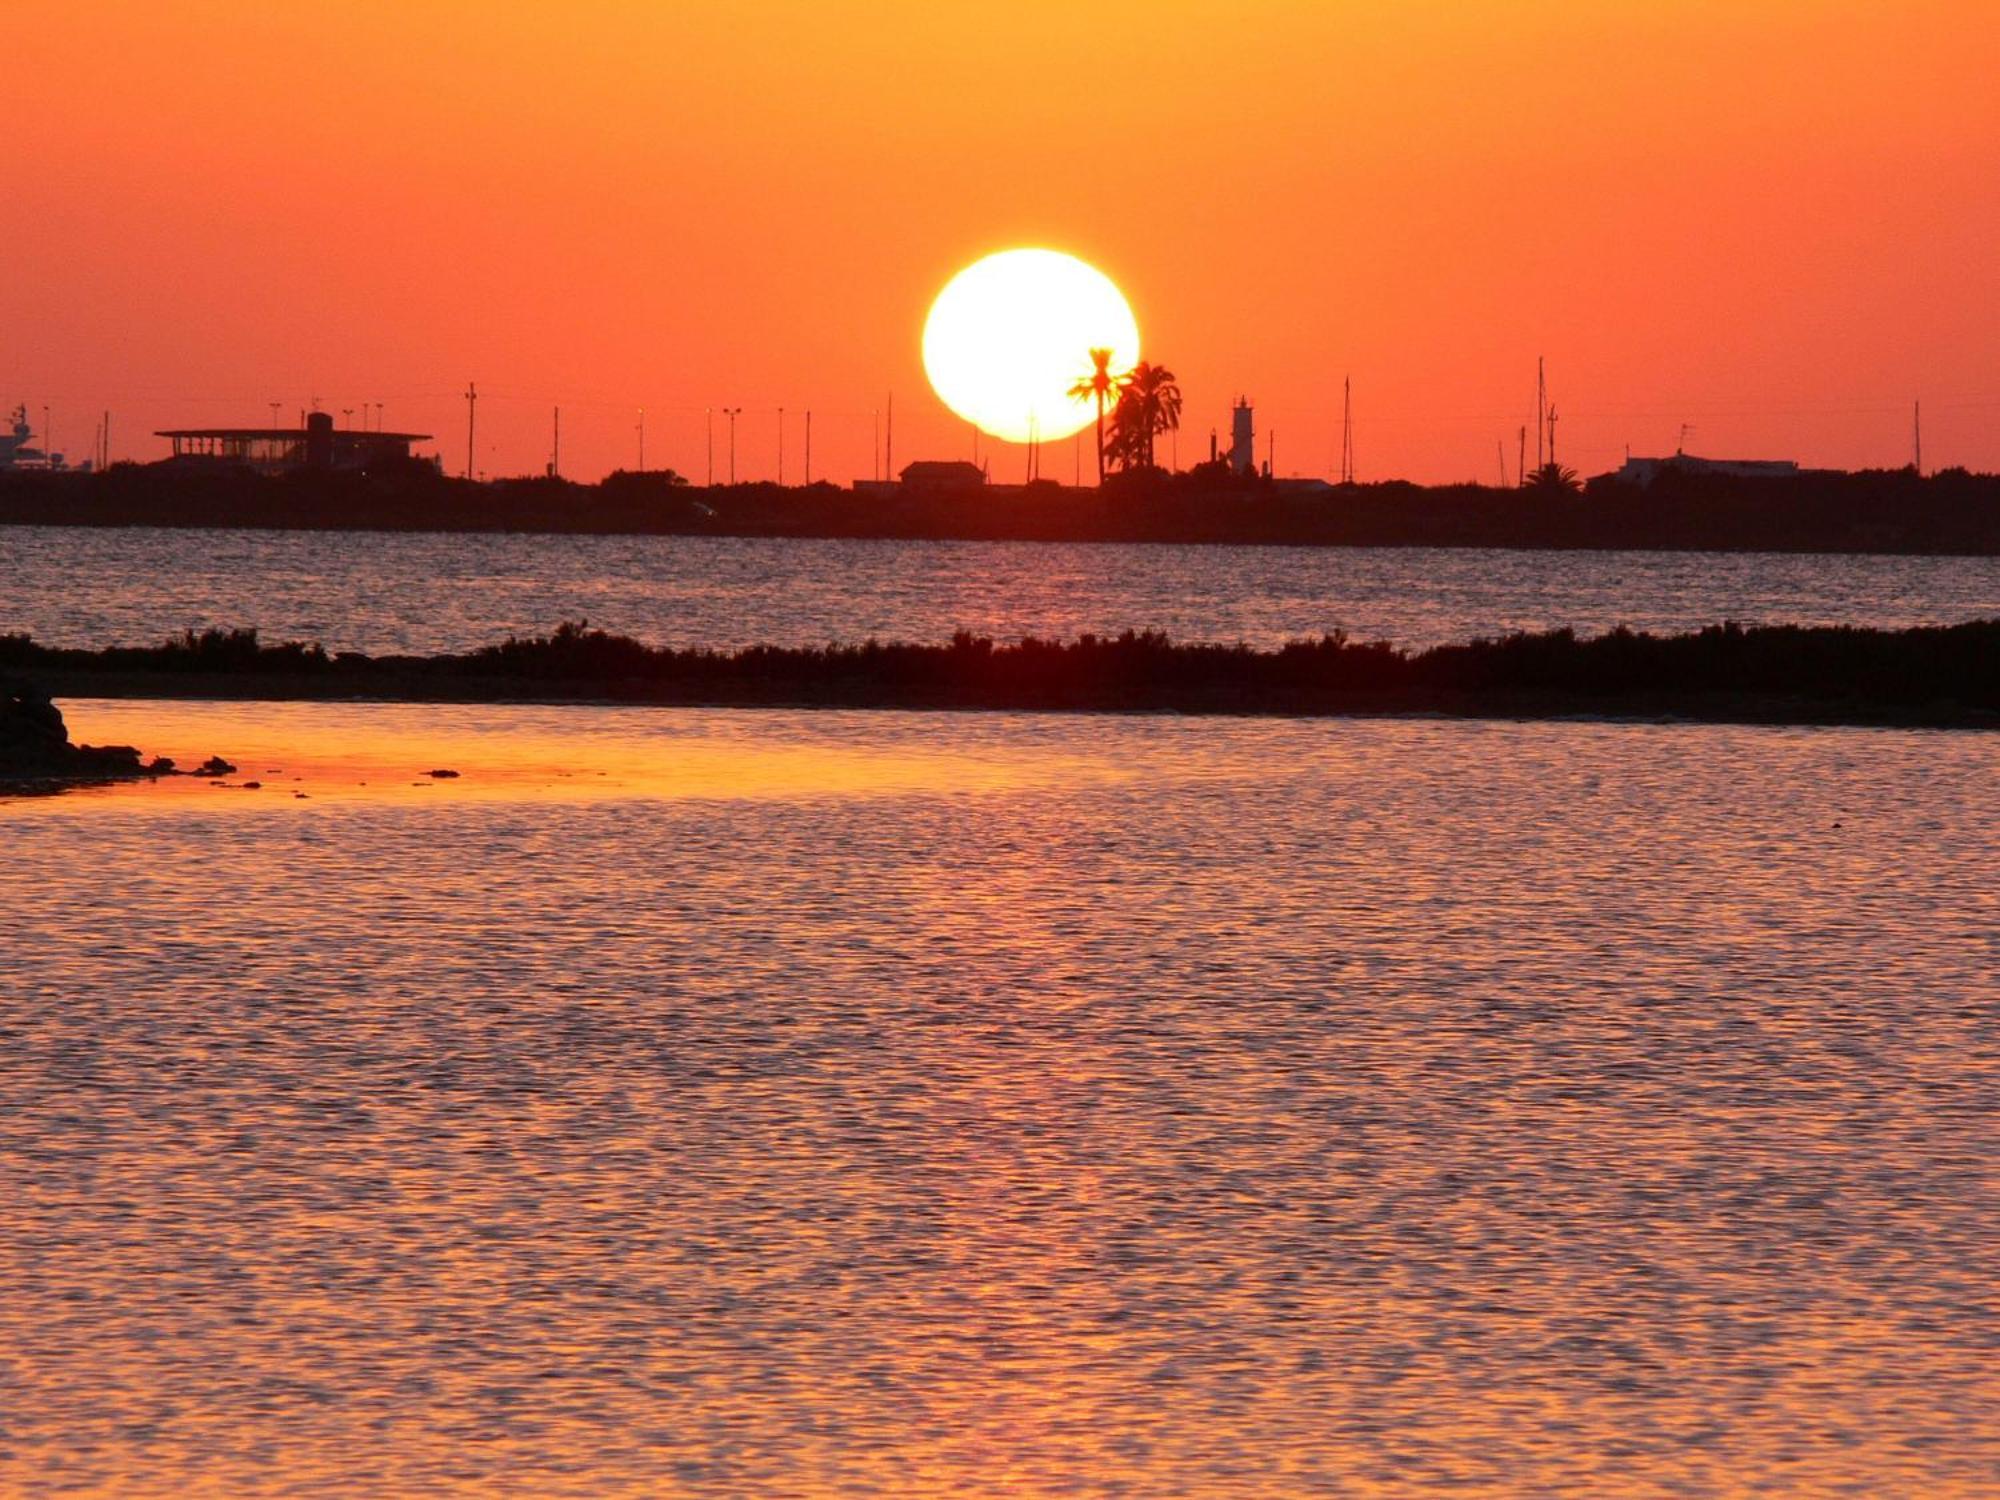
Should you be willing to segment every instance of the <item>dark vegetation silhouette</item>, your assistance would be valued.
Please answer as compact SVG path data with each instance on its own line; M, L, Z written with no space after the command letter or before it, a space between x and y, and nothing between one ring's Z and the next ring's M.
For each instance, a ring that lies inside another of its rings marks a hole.
M1576 471L1552 460L1528 474L1522 484L1522 488L1551 496L1567 496L1582 493L1584 486Z
M1473 716L1664 715L1733 722L1884 723L2000 727L2000 620L1902 630L1721 624L1684 635L1658 636L1621 629L1588 640L1566 631L1508 636L1411 652L1334 633L1276 648L1175 643L1154 632L1003 644L962 632L944 645L869 642L813 648L754 647L737 651L659 649L575 621L544 637L516 638L459 655L370 657L293 642L265 647L252 630L187 634L156 646L84 651L45 647L22 635L0 636L0 669L28 675L61 694L116 696L361 697L423 701L589 700L693 704L1314 714L1431 712Z
M1179 429L1183 398L1174 375L1167 368L1142 361L1118 382L1118 402L1114 410L1107 457L1124 473L1156 473L1155 445L1158 435Z
M1920 477L1909 469L1751 479L1669 472L1645 490L1600 477L1584 486L1415 485L1396 481L1308 492L1208 463L1175 475L1142 468L1114 475L1106 488L992 485L965 492L851 491L834 485L697 487L668 471L616 474L593 486L545 476L477 484L414 461L363 474L307 473L270 477L242 470L122 464L91 474L0 473L0 524L423 531L1378 546L2000 554L2000 477L1951 470Z

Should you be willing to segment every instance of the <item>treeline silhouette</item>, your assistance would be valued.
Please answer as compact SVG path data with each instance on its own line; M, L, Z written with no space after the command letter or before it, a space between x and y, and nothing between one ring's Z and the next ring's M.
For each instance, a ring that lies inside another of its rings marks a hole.
M547 637L517 638L462 654L372 657L295 642L266 646L252 630L190 632L156 646L84 651L46 647L23 635L0 636L0 670L13 670L67 696L370 697L424 701L592 700L684 704L1301 714L1424 712L1479 716L1669 715L1722 721L2000 725L2000 620L1902 630L1722 624L1683 635L1658 636L1621 629L1589 639L1563 629L1411 651L1331 634L1265 651L1244 645L1180 644L1152 631L1006 644L960 632L946 645L869 642L813 648L755 647L732 651L661 648L568 621Z
M1048 482L939 491L755 484L695 488L670 471L613 474L594 486L543 477L481 483L448 477L426 463L409 462L366 473L308 472L269 477L243 469L120 464L98 474L0 473L0 524L632 534L1305 545L2000 554L2000 477L1955 470L1924 476L1905 470L1750 479L1670 471L1646 489L1601 477L1577 493L1560 487L1424 486L1400 482L1307 489L1229 474L1226 464L1203 464L1185 473L1139 470L1081 490Z

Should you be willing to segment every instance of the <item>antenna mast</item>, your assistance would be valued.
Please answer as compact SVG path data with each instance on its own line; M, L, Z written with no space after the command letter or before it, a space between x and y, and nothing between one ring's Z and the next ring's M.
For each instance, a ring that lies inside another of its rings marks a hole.
M1544 434L1547 424L1547 399L1545 369L1545 357L1538 357L1536 452L1538 472L1544 465Z

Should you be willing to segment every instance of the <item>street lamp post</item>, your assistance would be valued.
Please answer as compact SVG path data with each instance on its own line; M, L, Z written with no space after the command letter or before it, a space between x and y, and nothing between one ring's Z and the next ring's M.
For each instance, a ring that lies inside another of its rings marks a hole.
M729 421L728 483L733 487L736 483L736 419L744 409L740 407L724 408L724 413Z

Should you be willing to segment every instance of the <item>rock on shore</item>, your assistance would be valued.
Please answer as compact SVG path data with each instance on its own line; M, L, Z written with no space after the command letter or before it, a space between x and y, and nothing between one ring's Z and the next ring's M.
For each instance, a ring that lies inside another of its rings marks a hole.
M156 769L143 764L140 752L131 746L101 747L72 745L61 712L47 695L24 683L0 682L0 779L125 777L157 774Z

